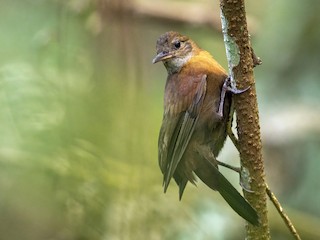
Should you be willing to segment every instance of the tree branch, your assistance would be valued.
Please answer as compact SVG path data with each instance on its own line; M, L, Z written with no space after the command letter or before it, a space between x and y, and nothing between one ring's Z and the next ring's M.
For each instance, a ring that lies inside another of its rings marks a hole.
M228 62L229 72L233 85L237 85L240 90L246 87L251 86L249 90L241 94L234 96L235 104L235 109L237 116L237 126L239 141L239 146L242 170L246 175L246 181L242 184L251 191L244 191L245 197L256 210L260 218L261 224L257 227L250 224L246 224L246 239L270 239L269 226L268 227L266 189L264 168L261 150L262 147L260 133L259 118L255 85L253 70L254 63L253 61L250 41L247 26L244 0L220 0L222 30L224 37Z
M249 36L247 28L244 0L220 0L222 28L228 61L229 71L233 86L239 85L241 89L249 85L251 86L250 90L243 94L235 97L235 109L237 113L237 127L239 140L236 139L232 132L227 133L236 146L240 153L242 170L241 178L248 182L242 182L243 186L251 191L244 191L244 195L257 211L260 217L261 224L258 228L251 225L247 225L247 239L270 239L267 214L266 197L266 193L274 205L295 239L299 240L301 239L290 219L286 214L275 196L266 184L264 177L264 169L261 150L262 147L260 133L259 118L253 71L254 66L261 64L261 60L256 56L251 47Z
M267 194L277 210L280 215L287 226L289 230L292 234L296 240L301 240L301 239L294 226L291 221L287 215L284 211L281 205L274 194L273 193L268 186L267 184L266 186L266 190Z

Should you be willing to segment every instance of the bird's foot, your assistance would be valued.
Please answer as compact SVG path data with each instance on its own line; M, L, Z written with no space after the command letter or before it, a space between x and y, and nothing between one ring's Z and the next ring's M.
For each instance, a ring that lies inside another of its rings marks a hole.
M240 175L240 186L246 191L250 193L252 193L255 191L252 191L250 185L251 179L248 169L242 166L241 168Z
M239 184L243 190L244 189L247 192L253 193L254 191L253 192L250 188L249 180L248 182L249 177L247 172L245 168L239 167L235 167L231 165L225 163L218 160L216 160L218 165L225 167L234 171L238 173L240 177Z
M222 88L220 97L220 101L219 105L218 114L222 119L223 115L223 111L225 96L227 92L230 92L234 94L240 94L248 90L251 86L248 87L244 89L239 89L231 84L231 78L229 75L225 80L223 85Z
M218 160L216 160L218 165L225 167L239 173L241 173L241 171L240 167L235 167L231 165L225 163Z
M229 75L225 80L222 88L222 92L224 90L226 92L230 92L234 94L240 94L246 91L250 88L250 86L244 89L239 89L235 86L232 83L231 78Z

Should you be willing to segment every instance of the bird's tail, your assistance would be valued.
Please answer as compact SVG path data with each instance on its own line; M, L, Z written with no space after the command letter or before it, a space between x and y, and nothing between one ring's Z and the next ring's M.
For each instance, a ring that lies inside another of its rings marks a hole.
M234 211L238 213L239 215L250 223L254 225L259 225L259 218L255 210L241 195L231 184L219 171L214 165L207 160L203 159L201 166L195 172L198 177L208 186L214 190L217 190L231 207Z
M249 222L254 225L259 225L259 218L255 210L241 195L230 183L219 171L219 185L222 187L219 187L218 191L227 202L238 214Z

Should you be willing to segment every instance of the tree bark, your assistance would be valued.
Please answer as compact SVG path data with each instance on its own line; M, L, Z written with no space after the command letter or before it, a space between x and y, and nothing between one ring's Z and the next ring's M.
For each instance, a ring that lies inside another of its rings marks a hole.
M267 202L265 176L261 149L262 149L257 101L255 83L253 72L254 63L252 50L248 33L244 0L220 0L221 16L222 28L228 61L229 73L233 82L231 83L241 89L251 86L249 90L241 94L234 96L234 103L236 114L237 123L238 143L242 169L241 173L242 183L246 189L252 190L250 192L244 189L244 196L256 210L260 218L261 224L257 227L250 224L246 224L246 239L270 239L270 235L267 214Z

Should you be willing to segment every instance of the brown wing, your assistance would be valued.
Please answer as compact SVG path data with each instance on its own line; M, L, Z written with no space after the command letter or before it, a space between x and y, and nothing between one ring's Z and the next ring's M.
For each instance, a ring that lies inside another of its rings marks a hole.
M200 111L206 92L206 75L202 75L198 77L190 79L183 79L197 85L195 88L189 88L187 87L183 89L170 89L167 91L173 90L169 100L167 101L162 125L159 137L159 165L164 175L164 179L163 183L165 192L175 171L183 155L192 135L199 116ZM180 95L176 96L175 91L179 91Z

